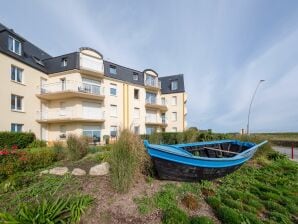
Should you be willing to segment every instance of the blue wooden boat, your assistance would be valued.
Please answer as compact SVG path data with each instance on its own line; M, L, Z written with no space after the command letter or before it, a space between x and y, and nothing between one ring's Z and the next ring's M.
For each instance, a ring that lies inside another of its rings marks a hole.
M222 177L233 172L251 158L260 146L264 145L267 141L257 144L249 142L243 142L236 140L225 140L205 142L199 142L183 144L169 145L163 145L151 144L145 139L144 144L148 153L151 157L160 179L183 181L190 181L209 180Z

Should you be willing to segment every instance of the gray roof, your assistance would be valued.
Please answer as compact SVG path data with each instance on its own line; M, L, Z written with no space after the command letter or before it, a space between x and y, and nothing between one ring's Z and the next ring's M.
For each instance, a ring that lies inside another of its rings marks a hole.
M0 23L0 52L1 52L32 67L41 71L47 74L49 74L75 69L79 69L80 61L79 52L74 52L67 54L55 57L53 57L13 31ZM147 69L142 72L134 69L132 69L104 60L104 72L105 76L124 81L140 85L144 85L144 72L150 70L156 72L151 69ZM158 77L161 82L161 90L162 94L185 92L184 85L183 75L174 75L172 76ZM8 50L8 36L12 36L17 39L22 43L22 55L18 55ZM171 90L171 82L176 80L178 81L178 90ZM110 74L110 66L115 66L116 68L117 74ZM63 67L61 66L61 62L64 57L67 61L67 66ZM138 80L133 80L133 75L138 74Z

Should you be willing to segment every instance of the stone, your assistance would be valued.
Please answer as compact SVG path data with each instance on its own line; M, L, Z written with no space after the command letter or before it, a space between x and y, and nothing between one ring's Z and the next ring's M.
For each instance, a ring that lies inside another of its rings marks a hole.
M74 168L71 174L77 176L81 176L86 175L86 171L82 169L78 168Z
M65 173L68 173L68 168L66 167L56 167L54 168L49 170L49 174L57 175L61 175L60 176L67 174Z
M102 163L93 167L90 168L89 175L95 176L99 176L106 175L109 173L109 169L110 167L109 163L105 162L103 163Z
M40 172L40 175L47 174L49 173L49 170L44 170Z

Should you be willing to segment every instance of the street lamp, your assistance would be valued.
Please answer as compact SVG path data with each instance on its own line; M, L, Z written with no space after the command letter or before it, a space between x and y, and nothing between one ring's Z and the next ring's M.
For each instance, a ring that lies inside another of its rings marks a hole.
M250 117L251 107L257 91L261 83L265 81L266 80L259 80L259 81L256 88L254 92L250 103L248 115L247 128L247 133L249 136L249 127Z

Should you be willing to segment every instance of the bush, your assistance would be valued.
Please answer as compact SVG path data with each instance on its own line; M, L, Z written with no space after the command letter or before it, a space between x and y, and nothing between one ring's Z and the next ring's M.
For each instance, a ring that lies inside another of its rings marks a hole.
M68 136L67 141L67 147L69 155L69 158L72 160L78 160L84 157L88 152L88 139L83 136L79 137L78 137L75 135L72 134Z
M0 213L0 222L3 223L41 223L39 224L46 223L76 223L80 221L80 217L85 211L87 207L91 204L92 200L89 196L79 196L70 198L63 199L65 198L58 198L54 200L52 199L45 199L39 203L39 201L35 204L30 203L22 205L18 212L16 216L11 215L6 213Z
M36 139L37 140L35 140L26 147L29 148L37 148L46 147L47 145L47 143L45 141Z
M66 158L66 154L65 150L64 143L60 141L54 141L53 144L52 148L56 155L56 159L59 161L60 160L62 160Z
M214 223L213 220L206 216L199 216L201 217L195 216L197 217L192 217L190 221L190 224L212 224Z
M172 208L166 210L163 215L162 219L162 223L167 224L178 224L176 223L183 224L189 224L189 222L190 222L188 217L187 214L180 209L176 207L172 207Z
M31 143L35 140L35 134L30 132L0 132L0 148L4 148L5 147L10 148L14 146L17 146L17 148L25 148Z
M274 161L282 159L286 159L287 157L287 156L278 152L274 151L272 152L270 152L267 157L268 157L269 160L274 160Z
M112 147L111 152L109 157L109 161L111 166L111 179L113 187L119 192L127 192L134 181L137 177L138 173L144 172L145 166L149 159L149 158L144 148L143 142L141 140L137 135L135 135L128 130L123 130L120 135L119 139Z

